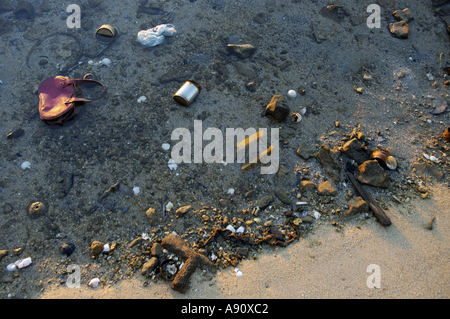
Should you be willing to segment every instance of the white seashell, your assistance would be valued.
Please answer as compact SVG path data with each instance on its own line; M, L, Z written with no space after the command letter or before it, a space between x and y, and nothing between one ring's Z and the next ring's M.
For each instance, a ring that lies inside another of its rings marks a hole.
M94 278L88 283L88 287L89 286L92 288L96 288L98 287L100 282L99 278Z
M306 202L296 202L296 205L300 206L303 205L308 205L308 203Z
M21 169L23 170L30 169L31 167L31 163L27 161L23 162L21 165Z
M233 195L235 190L232 188L231 187L228 191L228 195L229 194Z
M166 211L170 211L173 207L174 206L172 202L168 202L166 206Z
M7 271L10 271L11 272L16 270L17 268L16 264L14 263L12 263L6 266Z
M168 166L170 170L175 170L177 169L177 165L171 158L168 162Z
M298 95L297 94L295 90L289 90L288 93L287 93L290 98L294 98Z
M102 253L108 253L110 252L110 248L109 244L104 244L103 248Z
M430 158L430 162L431 161L436 163L440 161L434 156L430 156L429 160Z
M423 153L423 157L427 159L428 161L430 159L429 155L425 153Z
M229 225L225 228L227 229L234 233L235 232L236 232L235 228L231 225Z
M170 149L170 144L166 143L165 143L163 144L162 145L162 149L166 151Z
M426 74L427 77L430 81L434 81L434 76L430 73L432 72Z
M244 233L245 229L243 226L242 226L238 227L238 229L236 231L236 233Z
M136 195L140 192L140 188L136 186L132 189L134 194L135 195Z
M237 271L236 273L236 277L242 277L243 275L243 273L241 271Z
M142 96L138 98L137 101L139 103L145 102L147 99L145 96Z
M17 268L21 269L26 267L30 265L32 263L32 259L30 257L20 260L18 264L17 263Z

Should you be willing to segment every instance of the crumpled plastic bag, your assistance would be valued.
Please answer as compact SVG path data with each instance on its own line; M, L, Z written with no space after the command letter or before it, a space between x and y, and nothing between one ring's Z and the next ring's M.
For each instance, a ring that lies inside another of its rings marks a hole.
M177 34L177 31L174 25L170 24L161 24L163 25L158 25L150 29L146 30L142 30L138 32L136 40L138 42L145 47L151 47L156 46L160 44L165 40L165 36L172 36Z

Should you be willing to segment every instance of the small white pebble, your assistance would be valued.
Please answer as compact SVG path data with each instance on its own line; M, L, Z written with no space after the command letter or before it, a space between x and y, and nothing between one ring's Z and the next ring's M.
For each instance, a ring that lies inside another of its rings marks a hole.
M31 167L31 163L27 161L23 162L21 165L21 169L23 170L30 169Z
M170 144L166 143L165 143L163 144L162 145L162 149L166 151L170 149Z
M168 162L168 166L170 170L175 170L177 169L177 165L171 158Z
M168 202L168 204L166 206L166 211L170 211L173 207L174 206L172 202Z
M244 233L245 229L243 226L242 226L238 227L238 229L236 231L236 233Z
M231 188L228 190L228 194L229 194L233 195L235 191L233 188Z
M136 195L139 194L140 190L140 188L136 186L133 188L133 192L135 196Z
M427 159L428 161L430 158L430 156L428 154L424 153L423 152L423 157Z
M105 58L98 63L106 66L112 65L111 64L111 60L107 58Z
M145 96L142 96L138 98L137 101L139 103L145 102L147 99Z
M225 228L227 229L233 232L233 233L236 232L235 228L231 225L229 225Z
M321 215L318 211L315 211L313 212L314 216L315 219L319 219Z
M294 98L298 95L297 94L295 90L289 90L288 93L287 93L290 98Z
M108 253L110 252L110 248L109 244L104 244L102 253Z
M430 156L429 160L430 158L430 162L431 161L436 163L440 161L434 156Z
M236 277L242 277L243 275L243 273L241 271L237 271L236 273Z

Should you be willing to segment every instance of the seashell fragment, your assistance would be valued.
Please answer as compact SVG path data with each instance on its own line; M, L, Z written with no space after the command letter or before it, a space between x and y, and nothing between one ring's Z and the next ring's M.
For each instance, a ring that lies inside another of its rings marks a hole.
M394 170L397 168L397 163L396 159L392 156L388 156L386 159L386 165L389 169Z
M89 280L88 286L90 286L92 288L97 288L100 282L99 278L93 278L90 282Z
M300 113L294 113L290 116L293 118L294 123L299 123L302 119L302 117Z
M31 163L27 161L26 161L21 164L21 168L22 170L31 169Z
M430 161L437 163L440 161L434 156L430 156L429 160L430 158Z

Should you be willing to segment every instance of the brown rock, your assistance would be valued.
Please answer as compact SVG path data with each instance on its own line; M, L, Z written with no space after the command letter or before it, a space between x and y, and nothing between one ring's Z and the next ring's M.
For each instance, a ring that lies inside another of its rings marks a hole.
M355 197L351 199L348 201L349 209L346 213L346 215L354 215L358 213L364 213L369 211L369 206L365 200L361 197Z
M370 185L378 187L382 187L387 188L389 185L389 178L380 165L377 160L370 160L365 162L358 167L358 172L357 179L361 182Z
M102 253L104 244L103 243L98 241L95 241L91 243L91 254L94 256L96 256Z
M155 209L153 208L149 208L146 212L146 216L151 226L155 226L158 222L158 217Z
M9 251L7 250L0 250L0 261L6 256L8 255Z
M306 180L304 180L300 182L299 189L300 192L303 193L309 190L315 189L316 187L316 186L313 182Z
M409 38L408 37L409 31L409 27L407 23L403 20L398 22L392 23L389 24L389 28L390 32L398 38L403 39Z
M141 271L141 275L143 275L143 276L152 272L158 265L158 260L156 257L152 257L150 260L143 264Z
M337 194L337 190L336 189L330 181L325 181L318 186L318 195L323 196L334 196Z
M320 150L317 155L318 160L322 166L325 172L331 179L331 180L335 182L339 180L339 176L341 168L338 162L335 158L329 147L330 146L323 144L325 145L322 145Z
M308 144L310 143L302 142L298 145L297 154L305 160L308 160L314 153L314 148L313 148Z
M406 22L407 23L413 20L414 19L413 15L409 9L407 8L403 9L405 10L397 10L393 12L394 17L398 20L402 20Z
M423 175L428 175L434 178L438 181L441 181L444 177L444 175L438 167L434 165L426 163L422 163L416 162L417 163L412 163L411 166L415 170L415 174L420 176Z
M355 160L359 166L360 165L364 162L364 161L369 160L369 156L364 150L362 147L362 142L356 138L354 138L344 144L343 149L342 149L344 154L351 159Z
M186 205L188 206L183 206L179 208L176 210L176 214L177 218L184 215L185 214L193 209L194 208L190 205Z
M135 238L131 243L130 241L129 247L131 248L137 245L138 245L144 240L143 237L139 237Z
M271 115L279 121L282 121L289 116L290 112L290 110L287 104L282 95L274 95L269 103L266 108L265 115L271 114L269 115Z

